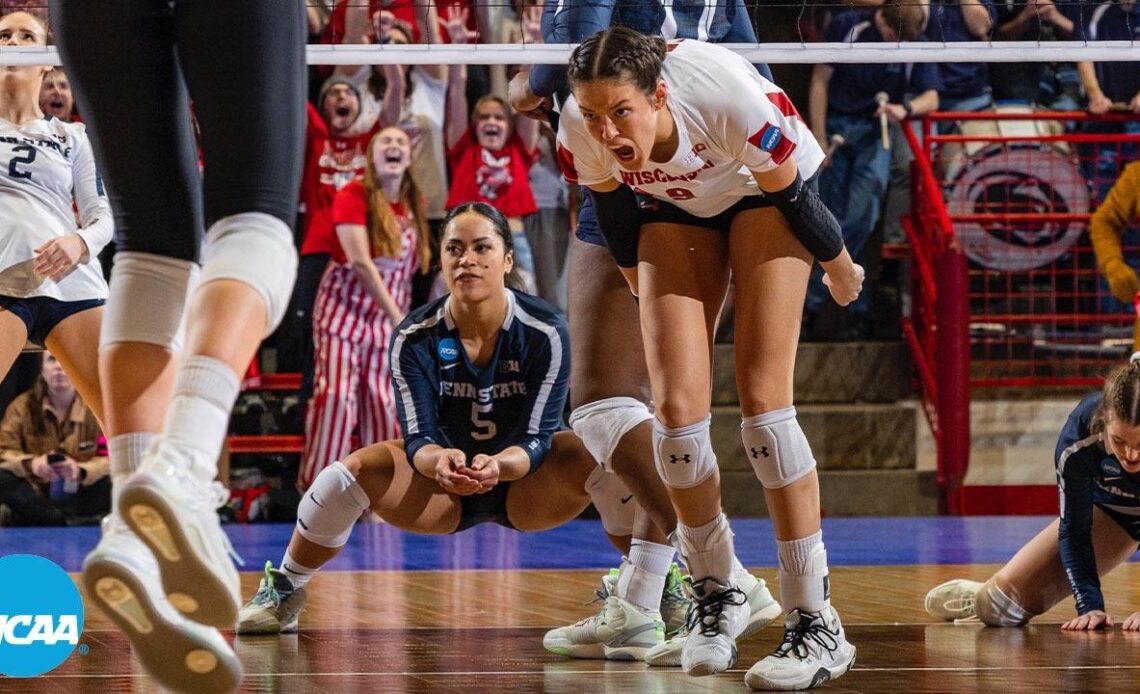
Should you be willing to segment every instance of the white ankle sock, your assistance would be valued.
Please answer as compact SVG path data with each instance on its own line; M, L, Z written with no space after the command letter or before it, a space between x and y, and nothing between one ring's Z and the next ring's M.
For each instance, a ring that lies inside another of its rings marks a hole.
M733 536L726 517L721 513L710 522L698 527L691 527L678 523L676 532L680 538L686 563L695 582L709 577L723 585L729 585L729 580L733 570L734 545Z
M112 514L117 513L119 496L124 479L138 469L145 453L158 434L151 432L133 432L114 436L107 441L112 488L111 492Z
M304 586L319 570L319 568L310 568L303 565L293 559L287 549L280 563L279 569L290 581L295 589L298 590Z
M658 610L674 551L672 546L662 545L639 539L632 539L629 558L621 563L615 592L617 596L647 610Z
M186 358L179 370L174 394L165 423L165 439L171 443L195 449L204 455L195 457L195 475L204 480L213 480L217 474L217 462L224 438L228 430L230 415L240 387L240 379L224 362L210 357L197 355Z
M805 612L817 612L827 609L830 605L829 577L825 547L822 541L822 531L818 531L812 535L792 541L777 541L779 563L780 601L785 610L798 609Z

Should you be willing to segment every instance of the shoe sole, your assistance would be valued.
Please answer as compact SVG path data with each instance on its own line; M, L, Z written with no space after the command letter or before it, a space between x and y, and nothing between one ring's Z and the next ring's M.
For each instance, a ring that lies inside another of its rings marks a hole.
M125 486L120 498L120 514L135 533L152 551L158 563L167 600L180 612L196 622L221 629L234 628L240 607L226 581L218 576L210 564L202 560L197 549L188 536L175 510L161 493L143 482Z
M204 632L206 628L192 623L180 625L171 622L157 609L150 594L135 575L126 567L110 559L96 558L84 564L83 579L88 596L119 628L127 637L136 656L150 675L164 687L181 692L231 692L237 688L242 678L242 668L236 655L227 646L222 650L219 643Z
M784 612L778 602L774 601L762 609L752 614L749 622L737 640L746 638L760 631L782 616ZM646 663L653 667L681 667L681 653L683 649L683 640L680 644L652 656L647 652L643 658Z
M553 644L548 644L544 642L543 647L549 652L566 657L578 659L606 659L606 654L603 645L599 643L591 644L569 644L565 645Z
M802 680L798 680L794 682L778 682L758 676L752 676L750 672L745 674L745 683L751 690L768 691L802 691L814 689L830 681L837 679L851 670L857 657L853 647L849 662L836 668L830 668L822 667L818 669L807 683L801 684Z
M686 674L693 677L704 677L719 674L730 669L736 664L738 657L738 649L734 641L730 658L726 666L721 668L713 667L707 663L697 663L685 671Z

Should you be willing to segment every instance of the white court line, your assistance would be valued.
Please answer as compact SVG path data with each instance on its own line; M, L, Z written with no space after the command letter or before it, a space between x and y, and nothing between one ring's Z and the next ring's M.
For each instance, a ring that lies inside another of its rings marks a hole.
M555 670L497 671L451 671L429 672L406 671L398 672L374 671L270 673L245 673L244 678L322 677L387 676L428 677L519 676L543 675L576 676L587 675L626 676L635 675L640 676L651 673L684 675L679 668L645 668L625 671L605 670ZM899 667L883 668L853 667L851 672L945 672L1032 671L1051 670L1066 671L1127 670L1140 669L1140 665L1090 665L1086 666L954 667ZM37 679L81 679L114 678L144 676L138 673L118 674L74 674L42 675ZM732 674L744 674L746 669L731 669L724 672Z

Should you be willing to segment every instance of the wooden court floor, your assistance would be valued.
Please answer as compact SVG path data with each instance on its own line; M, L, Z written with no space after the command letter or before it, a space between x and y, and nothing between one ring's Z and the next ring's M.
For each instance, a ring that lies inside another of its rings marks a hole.
M774 625L742 643L737 669L713 678L689 678L677 669L648 668L645 664L566 660L542 650L542 632L593 613L598 605L587 605L600 576L598 571L497 571L326 572L314 579L300 633L282 637L239 637L233 642L247 672L241 692L307 692L337 694L392 692L542 692L589 693L744 692L743 672L778 643L782 631ZM1140 692L1140 633L1109 632L1063 633L1058 625L1073 612L1070 600L1021 630L933 623L921 608L928 588L951 577L986 578L997 566L922 566L838 567L832 569L833 600L859 653L853 670L824 691L881 693L904 692ZM82 642L88 648L48 675L30 680L0 680L1 692L157 692L132 659L127 642L100 613L89 607ZM1140 606L1140 564L1126 564L1103 582L1109 613L1119 622ZM243 574L244 596L255 590L259 574ZM765 568L755 573L773 583L776 571Z

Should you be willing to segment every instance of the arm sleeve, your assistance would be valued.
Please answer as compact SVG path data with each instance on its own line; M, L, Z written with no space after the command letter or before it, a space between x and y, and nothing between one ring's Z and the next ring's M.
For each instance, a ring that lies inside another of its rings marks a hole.
M569 334L566 322L559 316L548 332L546 344L534 360L527 374L527 388L528 400L526 414L528 418L524 436L512 445L518 445L525 450L530 460L530 469L532 473L541 465L550 447L553 434L561 428L562 414L568 393L570 366Z
M614 259L621 268L637 267L640 229L638 202L632 189L624 185L619 185L615 190L604 193L590 190L586 193L592 197L598 226Z
M431 372L425 364L419 344L410 344L402 323L395 333L390 350L392 379L397 408L397 416L404 438L404 446L409 464L413 465L414 456L422 446L434 443L442 445L437 437L438 427L437 411L439 403L438 390Z
M577 43L610 26L614 7L614 0L571 0L564 2L546 2L542 22L543 39L545 43ZM552 96L568 89L566 65L535 65L530 73L529 82L531 92L539 96Z
M86 244L89 252L89 259L94 259L111 240L114 232L113 214L101 179L96 168L95 158L89 141L85 135L76 139L76 149L73 160L73 194L78 208L80 228L76 231Z
M1103 610L1104 606L1091 538L1092 514L1092 476L1100 446L1092 445L1077 449L1081 439L1079 423L1074 413L1069 419L1058 440L1056 458L1060 514L1058 538L1062 564L1075 599L1078 614L1084 614L1094 610Z

